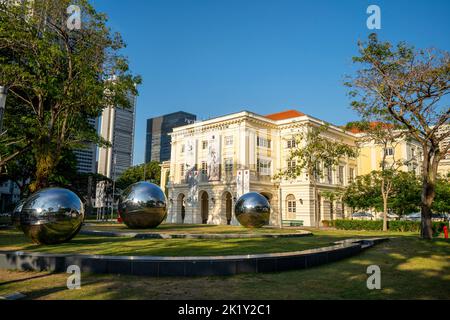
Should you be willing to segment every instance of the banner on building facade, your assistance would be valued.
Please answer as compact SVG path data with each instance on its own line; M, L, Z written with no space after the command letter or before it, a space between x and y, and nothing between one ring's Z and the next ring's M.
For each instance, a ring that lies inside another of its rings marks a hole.
M187 202L190 206L192 206L196 204L198 200L198 190L199 174L197 170L190 170L187 174L188 193Z
M250 192L250 170L243 170L243 194Z
M236 179L236 198L239 199L239 197L243 195L243 170L237 170Z
M186 178L190 172L194 170L196 170L197 156L197 140L191 138L186 140L185 149L185 168Z
M220 180L220 170L221 148L220 137L217 133L209 134L208 141L207 167L208 181L216 181Z
M95 205L96 208L100 208L105 207L107 206L106 199L106 181L99 181L96 186L96 190Z

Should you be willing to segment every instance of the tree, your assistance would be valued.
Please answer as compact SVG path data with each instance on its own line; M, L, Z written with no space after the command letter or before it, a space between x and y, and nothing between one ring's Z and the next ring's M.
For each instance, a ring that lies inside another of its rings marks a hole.
M370 34L368 42L364 43L359 42L359 55L353 58L353 62L361 64L361 68L346 83L351 89L352 107L364 116L375 117L382 121L390 117L406 129L411 136L421 144L423 154L422 173L421 210L422 215L421 236L427 239L431 239L433 234L431 221L433 199L434 201L438 164L450 149L450 144L444 145L444 141L450 134L448 128L450 116L450 109L448 103L443 97L449 94L450 64L450 56L448 52L435 49L416 50L404 43L399 43L395 48L388 42L380 42L375 34Z
M406 131L400 127L391 119L389 119L389 123L385 122L368 121L370 120L369 116L365 115L365 121L357 122L353 122L347 125L346 129L355 128L362 132L363 134L359 141L360 146L368 143L376 146L380 146L382 151L382 158L380 162L380 174L379 172L380 181L379 185L383 201L383 231L387 231L388 227L387 219L388 211L388 202L393 190L393 180L399 170L413 160L400 159L396 158L396 148L406 137ZM391 148L393 151L391 155L386 151Z
M275 175L275 178L295 179L305 173L313 187L313 193L314 211L317 228L320 224L319 207L318 199L319 193L317 186L318 180L324 177L325 168L331 168L338 165L341 158L345 157L349 157L353 158L357 156L357 152L356 148L336 139L328 135L329 125L316 126L310 125L305 125L300 132L294 136L295 143L295 147L290 150L288 160L291 166Z
M108 186L112 185L111 180L105 176L100 174L86 173L82 174L78 174L70 180L70 184L66 187L68 187L77 194L80 198L84 200L85 206L86 215L90 215L92 212L92 199L96 193L96 188L98 183L105 180ZM110 194L111 192L108 193L109 189L106 194Z
M320 194L323 198L327 199L330 203L330 220L334 220L335 218L334 205L335 201L342 200L343 193L343 189L339 189L334 191L328 190L324 190L320 192Z
M420 207L420 202L421 182L419 178L412 172L397 172L394 177L393 181L393 185L392 196L389 202L389 209L397 215L402 216L410 213L417 212Z
M433 210L434 210L440 213L450 213L450 179L448 178L438 178L436 184L436 195L435 200L433 203Z
M374 210L378 212L383 212L383 219L387 216L387 212L392 212L400 216L417 211L417 209L420 205L420 180L411 172L393 172L390 178L390 193L387 203L382 194L382 187L384 174L380 171L373 171L368 174L359 176L345 189L343 198L345 203L354 209L363 210Z
M32 191L48 186L57 167L63 158L64 151L82 147L85 142L93 142L102 146L108 146L107 142L100 138L88 120L99 116L104 108L111 105L126 108L131 106L129 94L137 95L136 84L140 83L140 78L132 75L129 70L127 60L119 54L124 44L119 34L113 33L106 26L106 15L96 12L87 0L68 1L41 0L33 2L32 12L25 6L12 6L4 2L0 3L0 83L8 88L8 95L5 122L7 133L0 138L0 172L4 172L6 164L22 154L31 153L35 159L36 165L33 182L30 187ZM66 9L73 3L81 7L82 29L70 31L66 25L67 20Z
M351 184L346 187L343 193L343 200L345 204L351 208L353 212L357 210L370 210L378 207L381 202L382 197L380 192L381 192L379 181L374 173L363 175L358 176Z
M161 170L160 165L157 161L152 161L147 163L131 167L124 171L121 176L117 179L116 184L117 188L124 190L130 185L137 182L145 180L154 183L158 185L160 184Z

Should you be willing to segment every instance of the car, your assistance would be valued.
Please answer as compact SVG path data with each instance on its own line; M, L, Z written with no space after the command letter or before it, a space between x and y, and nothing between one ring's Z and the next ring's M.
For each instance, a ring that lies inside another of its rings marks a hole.
M352 214L352 218L364 220L371 220L375 217L370 213L366 212L357 212Z
M401 220L414 221L421 221L421 213L419 212L415 212L403 216Z
M432 214L432 219L436 221L448 221L449 219L449 214L445 213L435 213L437 214Z

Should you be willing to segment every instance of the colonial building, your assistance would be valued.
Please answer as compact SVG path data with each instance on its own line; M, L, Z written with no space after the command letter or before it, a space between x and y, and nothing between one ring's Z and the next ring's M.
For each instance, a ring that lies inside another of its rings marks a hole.
M295 147L295 135L309 126L319 126L325 123L317 119L294 110L265 116L245 111L175 128L172 133L171 160L162 165L162 185L167 187L169 206L168 222L182 223L235 224L232 207L239 196L250 191L259 192L269 200L272 210L270 224L277 225L289 221L301 222L306 226L315 225L313 190L310 182L305 174L292 181L288 180L277 181L272 178L278 172L292 165L288 160L290 148ZM318 185L319 190L334 190L347 184L357 175L357 159L342 159L337 167L329 169ZM330 211L340 218L345 214L343 204L335 203L332 211L330 203L324 198L319 198L320 206L320 220L330 219ZM330 126L326 134L331 139L335 139L356 147L356 136L335 126Z

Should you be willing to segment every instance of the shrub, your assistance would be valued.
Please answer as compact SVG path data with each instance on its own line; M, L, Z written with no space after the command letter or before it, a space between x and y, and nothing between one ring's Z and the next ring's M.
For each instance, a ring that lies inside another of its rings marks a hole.
M322 221L323 225L329 227L334 227L338 229L345 230L377 230L381 231L383 226L383 220L348 220L340 219L338 220L326 220ZM407 232L420 232L421 226L421 221L388 221L388 228L390 231ZM433 234L438 234L443 232L443 227L448 223L444 222L432 222Z

